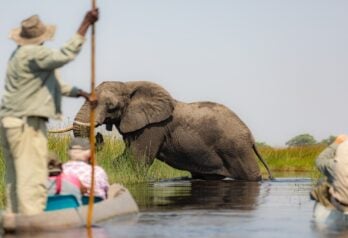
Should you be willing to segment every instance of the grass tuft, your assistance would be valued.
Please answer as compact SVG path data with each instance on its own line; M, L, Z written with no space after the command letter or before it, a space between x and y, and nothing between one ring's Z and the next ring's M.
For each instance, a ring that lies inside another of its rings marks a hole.
M315 159L325 147L324 145L316 145L314 146L293 147L285 148L278 148L264 147L260 147L259 150L262 156L269 166L271 171L275 173L279 172L292 174L293 173L299 173L303 172L311 174L311 178L318 178L320 175L318 171L315 166ZM267 175L267 173L260 161L259 163L263 175Z

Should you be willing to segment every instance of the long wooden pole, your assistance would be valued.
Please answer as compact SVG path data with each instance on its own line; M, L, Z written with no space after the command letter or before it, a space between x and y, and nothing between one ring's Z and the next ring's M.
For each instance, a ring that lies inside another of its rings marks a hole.
M92 224L93 216L94 200L94 196L95 174L95 139L94 135L95 121L94 122L95 114L95 109L91 107L90 114L90 133L91 155L91 184L89 200L88 208L87 221L87 228L91 228ZM91 38L91 95L94 99L95 95L95 24L92 25ZM96 8L96 0L92 0L92 9L95 10Z

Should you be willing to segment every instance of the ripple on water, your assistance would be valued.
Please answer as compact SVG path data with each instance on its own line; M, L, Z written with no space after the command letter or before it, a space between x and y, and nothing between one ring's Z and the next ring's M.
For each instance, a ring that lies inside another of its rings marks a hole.
M134 185L129 188L139 205L141 212L135 219L121 221L116 219L101 224L100 228L94 230L93 237L173 237L177 238L186 237L212 238L223 237L315 237L348 237L347 228L329 228L315 225L312 220L312 211L314 202L309 199L309 192L312 186L311 179L304 177L284 177L272 181L256 182L221 181L205 181L181 179L167 180L155 183ZM63 237L88 237L80 230L81 234L77 233L62 232ZM45 237L54 237L47 234Z

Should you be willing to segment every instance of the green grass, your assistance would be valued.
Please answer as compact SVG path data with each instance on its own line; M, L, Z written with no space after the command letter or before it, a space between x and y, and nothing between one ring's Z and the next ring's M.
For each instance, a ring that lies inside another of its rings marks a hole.
M189 176L188 172L175 169L157 160L153 163L151 167L147 167L141 160L139 161L133 158L127 153L123 154L125 147L123 141L110 137L104 137L104 143L105 143L102 150L97 152L96 158L97 160L97 164L104 168L108 175L110 183L120 183L126 185L134 183L138 183L166 178ZM49 149L57 154L62 161L67 161L68 159L67 155L68 145L70 141L70 137L63 137L49 137Z
M102 150L97 152L97 164L103 167L108 174L110 183L120 183L126 186L132 184L138 184L150 181L154 181L162 179L186 176L191 176L188 172L175 169L157 160L148 168L144 163L140 163L127 154L122 155L125 148L124 143L120 140L110 137L105 137L105 144ZM277 178L277 172L285 173L294 172L305 172L315 179L320 176L316 169L314 163L316 157L326 146L309 146L308 147L282 148L259 147L260 152L274 174ZM67 153L68 147L70 140L70 136L49 136L49 150L54 151L63 162L68 160ZM4 206L4 173L5 169L2 154L0 152L0 208ZM266 171L260 162L261 171L264 177L268 177Z
M271 171L275 174L279 172L294 173L301 173L305 172L311 174L311 178L318 178L320 175L318 171L315 166L315 159L325 147L324 145L316 145L314 146L295 147L287 148L278 148L264 147L260 147L259 150L262 156L265 160L269 166ZM261 169L263 175L268 175L263 165L259 162Z

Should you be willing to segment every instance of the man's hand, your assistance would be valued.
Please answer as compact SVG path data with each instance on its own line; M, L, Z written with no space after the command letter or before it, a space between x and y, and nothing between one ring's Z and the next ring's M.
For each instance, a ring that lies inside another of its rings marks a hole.
M97 99L96 95L94 95L90 94L87 100L88 100L90 104L93 109L97 107L98 103L98 99Z
M339 144L340 144L348 139L348 136L344 134L337 136L334 142L334 143Z
M96 10L91 10L87 12L77 32L79 34L84 37L90 25L94 24L99 18L99 9L94 9Z
M88 101L89 101L90 104L93 109L97 107L98 103L98 100L96 96L88 93L82 90L81 90L78 92L78 96L82 96L83 97Z
M94 24L98 19L99 17L99 9L97 8L98 9L88 11L85 16L83 22L84 22L90 25Z

